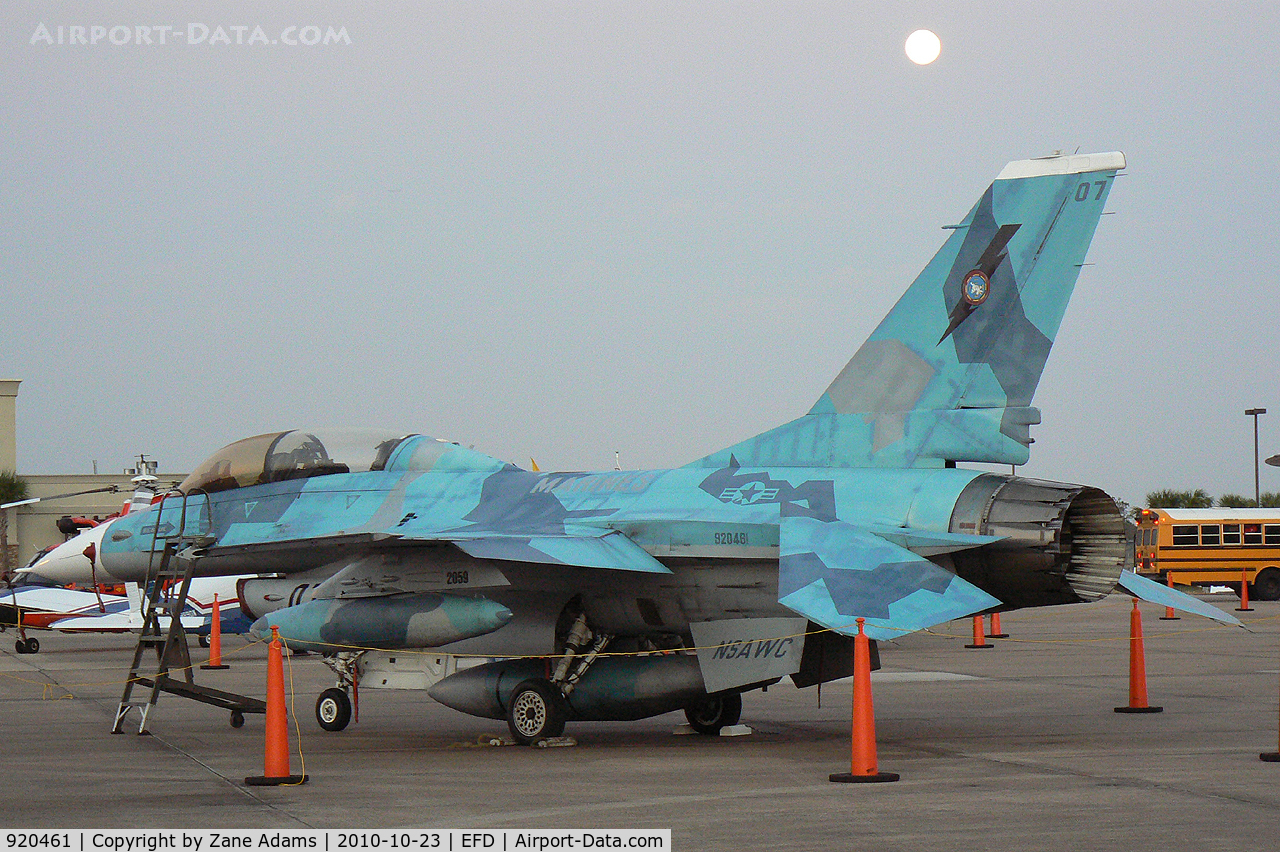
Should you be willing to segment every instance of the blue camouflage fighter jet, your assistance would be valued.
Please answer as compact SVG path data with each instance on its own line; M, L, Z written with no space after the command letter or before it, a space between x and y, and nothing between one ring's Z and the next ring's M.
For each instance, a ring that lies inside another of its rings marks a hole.
M805 415L674 470L594 473L529 471L450 442L415 434L294 430L248 438L215 452L160 505L117 519L101 549L101 563L116 577L145 581L166 541L185 536L196 574L268 574L241 584L241 604L256 615L259 636L276 626L290 646L324 652L340 679L316 704L320 725L336 731L350 720L349 690L367 653L415 649L496 658L484 665L435 671L430 696L465 713L507 720L514 738L526 743L561 734L567 720L628 720L684 708L695 729L712 733L739 720L742 692L791 676L801 687L848 675L856 618L872 639L887 639L976 613L1099 600L1121 585L1138 596L1230 621L1230 615L1127 572L1124 523L1113 499L1096 488L962 469L958 463L1024 464L1039 415L1032 398L1117 171L1126 165L1121 152L1021 160L1005 167L908 290Z

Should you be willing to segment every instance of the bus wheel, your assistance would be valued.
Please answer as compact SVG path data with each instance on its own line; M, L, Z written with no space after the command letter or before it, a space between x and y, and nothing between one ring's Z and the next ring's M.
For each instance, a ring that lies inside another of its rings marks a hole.
M1251 586L1255 600L1272 601L1280 600L1280 568L1269 567L1257 574Z

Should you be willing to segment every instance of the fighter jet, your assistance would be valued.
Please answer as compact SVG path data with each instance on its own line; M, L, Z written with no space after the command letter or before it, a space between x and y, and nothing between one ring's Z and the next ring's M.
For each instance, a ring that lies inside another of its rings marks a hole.
M1144 597L1166 592L1127 573L1124 523L1113 499L1097 488L961 468L962 463L1024 464L1040 412L1030 404L1123 155L1117 152L1015 161L1002 170L903 296L805 415L670 471L532 472L446 440L405 432L291 430L245 438L216 452L159 505L116 521L101 545L102 564L115 576L143 579L167 540L185 541L198 574L276 573L279 579L246 582L240 597L266 603L259 634L274 625L290 645L332 654L341 685L323 695L316 711L324 727L346 725L352 660L369 650L421 649L503 658L464 670L435 672L431 697L466 713L506 720L515 738L526 743L562 733L566 720L628 720L684 708L699 731L737 723L742 693L790 675L802 686L848 674L848 640L861 618L871 639L889 639L974 613L1099 600L1122 584ZM1223 614L1186 595L1159 597L1188 609Z

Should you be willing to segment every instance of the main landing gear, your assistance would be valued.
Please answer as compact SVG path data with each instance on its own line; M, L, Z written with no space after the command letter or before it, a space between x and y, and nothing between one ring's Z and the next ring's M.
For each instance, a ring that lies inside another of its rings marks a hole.
M585 614L579 613L571 627L565 641L565 650L549 680L535 677L521 682L512 693L507 708L508 727L513 738L521 744L531 745L539 741L562 736L569 713L568 698L581 678L612 639L610 634L593 632L587 623Z
M711 736L718 736L722 728L735 726L741 718L742 702L741 694L735 693L710 695L684 709L689 725L700 734Z
M40 644L35 637L29 637L24 640L20 638L15 641L15 651L19 654L35 654L39 652Z
M567 705L558 687L543 679L529 679L520 683L512 694L507 714L509 730L516 741L526 745L562 735L567 721Z

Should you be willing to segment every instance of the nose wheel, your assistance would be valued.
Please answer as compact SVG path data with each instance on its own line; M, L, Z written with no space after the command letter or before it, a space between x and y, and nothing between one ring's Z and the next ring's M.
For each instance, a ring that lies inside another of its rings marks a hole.
M332 687L322 692L317 700L316 709L316 717L321 728L327 731L334 732L344 730L351 720L352 712L352 703L346 691L337 687Z

